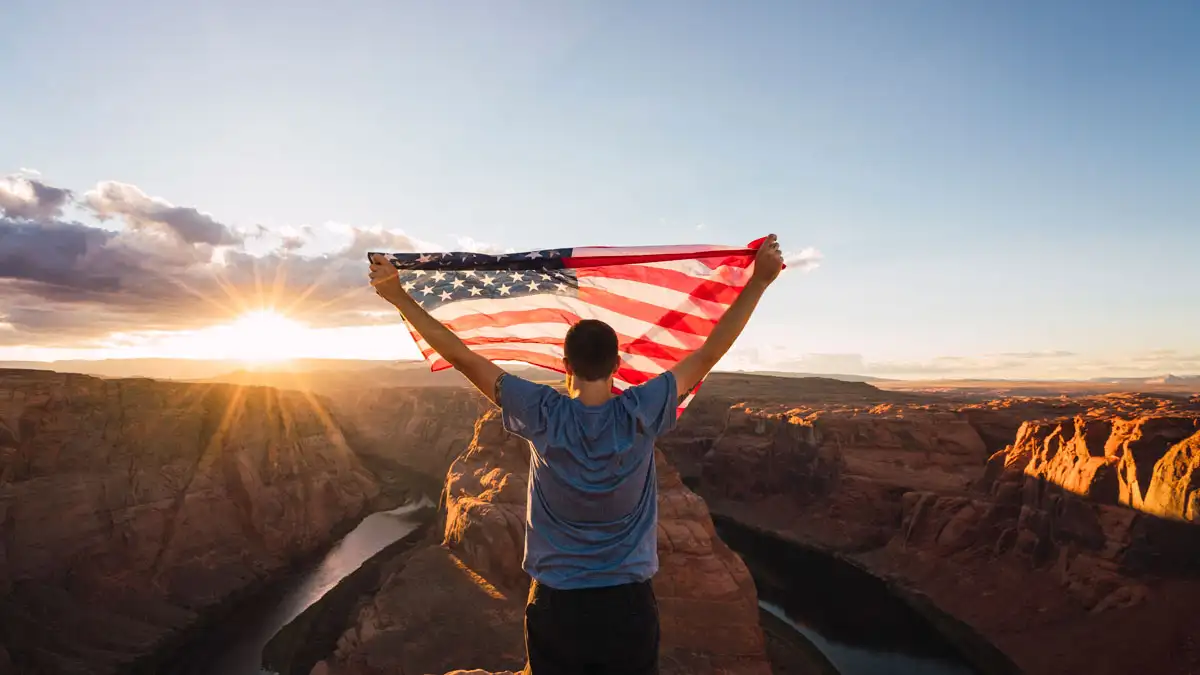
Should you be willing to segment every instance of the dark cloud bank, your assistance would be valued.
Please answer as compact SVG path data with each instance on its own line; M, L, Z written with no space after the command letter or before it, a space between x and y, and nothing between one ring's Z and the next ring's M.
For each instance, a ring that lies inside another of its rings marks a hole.
M262 256L248 253L249 240L264 234L262 227L244 233L195 208L178 206L148 195L134 185L105 181L83 195L51 186L27 175L0 178L0 344L77 345L88 339L123 331L172 330L205 326L266 305L288 309L297 318L325 326L364 323L363 312L382 308L367 284L363 250L413 251L418 243L400 233L350 228L348 246L323 256L299 255L312 231L306 228L299 236L284 237ZM99 222L97 227L66 217L75 208L83 219Z

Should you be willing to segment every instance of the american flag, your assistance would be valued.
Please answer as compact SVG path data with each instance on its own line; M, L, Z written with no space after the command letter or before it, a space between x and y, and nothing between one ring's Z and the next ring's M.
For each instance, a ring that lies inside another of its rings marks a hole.
M548 249L498 255L463 252L401 253L369 252L368 259L381 254L397 268L402 285L435 318L442 322L475 352L494 361L521 362L562 372L563 344L568 327L582 319L598 319L610 325L618 335L621 362L613 380L617 390L640 384L673 366L702 344L751 276L756 252L763 238L741 248L718 246L597 247ZM409 331L434 372L450 367L410 325ZM680 413L692 399L698 386L679 404Z

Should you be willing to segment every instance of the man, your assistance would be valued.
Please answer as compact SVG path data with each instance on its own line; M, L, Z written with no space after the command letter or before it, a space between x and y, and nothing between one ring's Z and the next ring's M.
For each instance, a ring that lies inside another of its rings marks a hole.
M532 580L525 613L526 673L533 675L648 675L658 673L659 624L657 606L650 581L657 569L657 488L653 441L675 425L677 405L709 372L738 338L768 285L776 279L784 264L776 237L771 234L757 251L752 279L726 311L702 347L659 376L614 396L613 378L619 364L617 335L605 322L584 319L570 328L564 342L567 395L512 375L468 348L455 334L431 316L402 288L395 267L378 257L371 264L370 278L378 294L396 306L415 331L500 408L504 429L528 440L531 450L524 565Z

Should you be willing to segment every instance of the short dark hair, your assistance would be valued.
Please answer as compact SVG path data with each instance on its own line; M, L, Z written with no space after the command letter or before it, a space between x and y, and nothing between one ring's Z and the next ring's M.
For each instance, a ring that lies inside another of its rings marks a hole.
M585 381L606 380L615 370L619 361L617 335L611 327L602 321L591 319L584 319L573 325L566 334L564 348L566 360L574 374Z

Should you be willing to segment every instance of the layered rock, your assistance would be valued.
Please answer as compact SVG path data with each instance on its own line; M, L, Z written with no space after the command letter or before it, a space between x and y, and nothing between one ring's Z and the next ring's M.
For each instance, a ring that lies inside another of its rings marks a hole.
M1089 626L1116 627L1116 616L1139 617L1134 633L1149 644L1182 639L1200 623L1180 608L1200 600L1200 584L1192 580L1200 554L1200 528L1195 527L1200 439L1197 400L1133 395L1112 395L1083 399L1012 399L964 404L937 400L869 404L734 405L723 417L719 433L696 462L699 491L720 514L819 550L845 555L898 585L927 594L937 605L971 624L1031 672L1135 672L1135 661L1112 635L1080 655L1077 642ZM1196 656L1174 670L1165 658L1143 659L1165 673L1200 665L1200 652L1176 649ZM997 441L1007 428L1012 435L1004 447Z
M290 564L325 547L361 515L379 489L344 440L325 405L307 395L225 385L191 385L139 380L102 380L85 376L29 371L1 371L0 376L0 622L0 636L20 672L61 673L111 673L157 650L203 615Z
M466 449L472 438L474 422L491 404L470 387L397 387L379 388L363 387L335 391L328 394L330 405L352 446L368 462L377 459L414 469L432 478L439 486L452 462Z
M332 656L312 671L330 675L396 672L441 673L464 667L519 670L523 665L522 612L529 581L521 567L528 458L527 444L504 431L495 412L488 412L477 422L472 446L450 467L445 495L446 519L442 546L426 548L407 557L360 611ZM653 581L659 601L662 629L662 665L664 673L722 673L727 675L769 673L753 583L745 566L716 536L704 502L683 485L678 475L661 455L657 457L659 478L659 539L660 571Z

